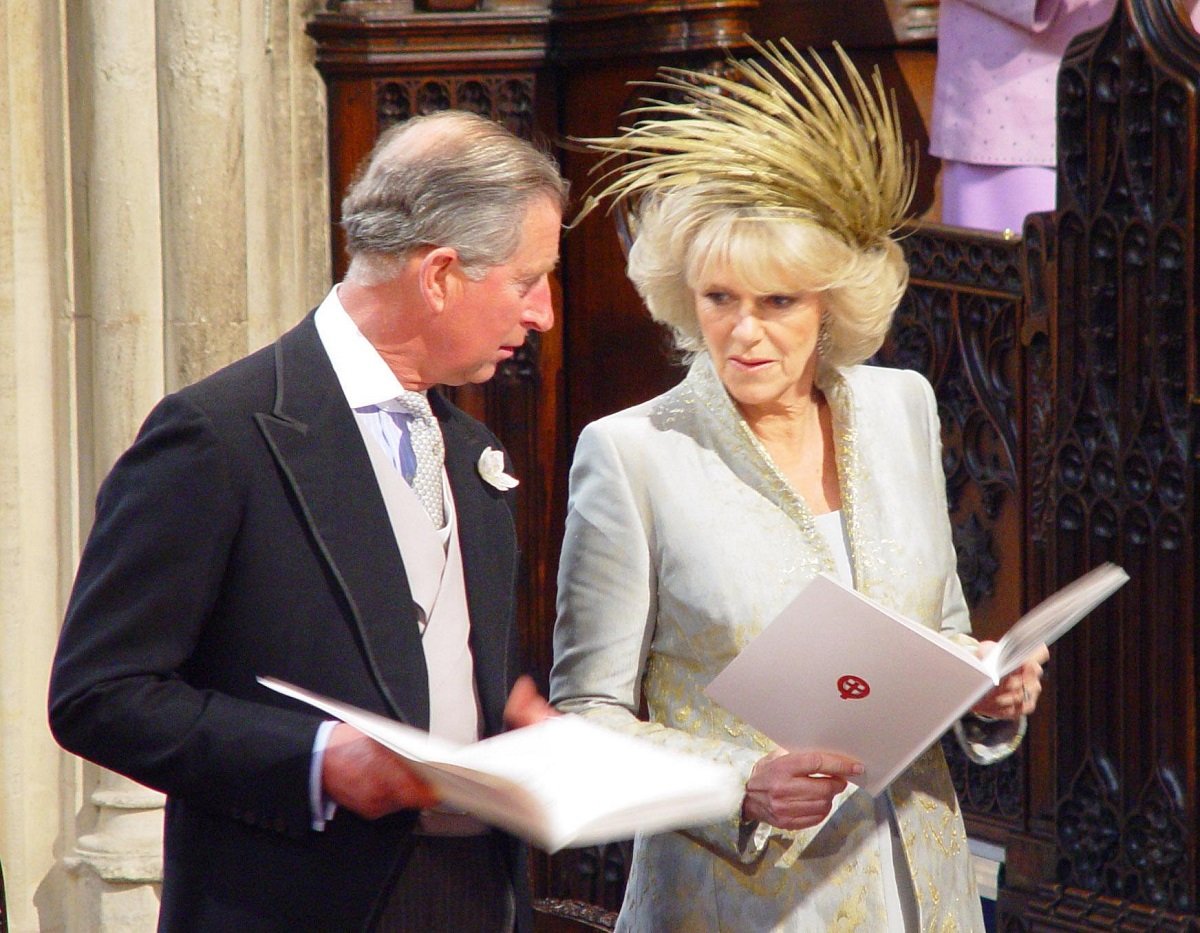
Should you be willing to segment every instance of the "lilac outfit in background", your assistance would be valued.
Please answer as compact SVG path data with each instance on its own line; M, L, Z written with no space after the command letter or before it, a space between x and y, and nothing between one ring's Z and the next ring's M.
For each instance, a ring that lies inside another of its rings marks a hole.
M940 0L937 59L929 153L942 159L942 221L954 225L1020 232L1027 214L1056 207L1055 117L1057 73L1064 52L1074 36L1110 21L1117 0ZM1192 26L1200 31L1200 2L1190 0L1182 5L1191 11Z
M1054 209L1056 202L1057 173L1053 167L979 165L951 160L942 162L942 223L988 230L1021 233L1025 217L1030 213Z
M989 229L1019 231L1028 212L1053 209L1055 201L1055 109L1057 70L1063 54L1072 37L1109 21L1116 0L940 0L937 71L935 77L930 152L943 160L942 219L947 223Z

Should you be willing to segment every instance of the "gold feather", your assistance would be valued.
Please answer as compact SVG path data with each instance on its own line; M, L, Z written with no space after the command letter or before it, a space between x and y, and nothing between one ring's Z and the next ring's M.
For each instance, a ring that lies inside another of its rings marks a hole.
M660 68L658 80L640 84L665 91L677 100L648 98L624 116L637 120L617 136L574 140L606 155L596 169L602 173L590 190L576 223L608 198L613 205L672 188L703 183L717 203L763 209L767 214L813 220L854 245L867 248L894 231L904 219L915 190L915 149L906 151L895 97L886 91L877 67L868 84L839 45L833 44L850 89L848 95L824 61L810 48L807 59L784 38L778 45L747 40L764 61L729 59L732 78L675 68Z

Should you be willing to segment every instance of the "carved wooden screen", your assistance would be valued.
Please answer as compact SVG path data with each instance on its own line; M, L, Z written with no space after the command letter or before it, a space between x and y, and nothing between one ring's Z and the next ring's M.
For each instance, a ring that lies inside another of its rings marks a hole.
M1001 771L954 762L955 779L972 833L1006 844L1006 884L1001 888L999 920L1002 930L1197 930L1197 755L1196 470L1197 342L1196 337L1197 79L1200 45L1168 0L1124 1L1108 27L1073 44L1059 78L1059 210L1029 218L1021 241L924 226L906 241L914 278L884 360L922 370L935 382L943 420L946 469L963 582L985 635L1004 628L1018 604L1027 607L1103 559L1116 560L1131 572L1132 582L1056 648L1044 697L1022 753Z
M1059 76L1059 211L1027 231L1029 260L1047 289L1032 295L1025 369L1028 430L1028 598L1033 601L1101 560L1116 560L1131 573L1131 582L1057 649L1045 711L1054 726L1046 764L1038 767L1043 788L1030 806L1030 832L1011 847L1027 872L1011 878L1001 903L1005 929L1197 929L1196 477L1197 377L1196 334L1197 84L1200 44L1169 0L1123 0L1107 28L1072 45Z
M1005 630L1021 600L1024 489L1022 475L1024 429L1020 419L1022 391L1020 336L1025 307L1022 245L1020 239L929 225L906 231L903 242L911 270L910 287L898 311L892 336L879 356L878 363L921 371L934 385L943 432L943 460L960 578L971 609L973 627L980 638L995 638ZM1025 756L1021 754L985 768L971 764L953 740L942 743L972 834L1002 844L1022 822L1026 792Z

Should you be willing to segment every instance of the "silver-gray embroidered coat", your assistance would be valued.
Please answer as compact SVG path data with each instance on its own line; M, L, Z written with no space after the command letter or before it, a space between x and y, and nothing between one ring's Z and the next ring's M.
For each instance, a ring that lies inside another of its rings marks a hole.
M793 492L729 399L707 356L699 356L680 385L656 399L588 425L580 437L571 474L570 507L560 569L551 700L560 707L673 748L732 764L745 778L773 743L704 697L706 684L821 570L833 570L832 558L804 501ZM639 838L618 929L641 931L875 931L887 928L873 800L851 785L822 825L798 832L742 822L735 811L722 822L682 832ZM969 618L957 575L948 519L936 405L929 384L917 373L865 367L823 372L819 380L833 411L839 477L857 590L953 638L969 640ZM888 792L897 817L923 931L982 931L983 926L963 822L941 750L935 744L893 782ZM644 697L650 721L636 718ZM995 748L972 751L994 759Z

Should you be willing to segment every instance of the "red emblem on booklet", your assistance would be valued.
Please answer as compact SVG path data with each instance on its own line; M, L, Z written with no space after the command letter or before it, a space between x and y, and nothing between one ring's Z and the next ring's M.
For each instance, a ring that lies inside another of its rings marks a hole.
M866 698L870 693L870 685L866 680L855 675L842 675L837 682L837 688L842 699L852 700Z

